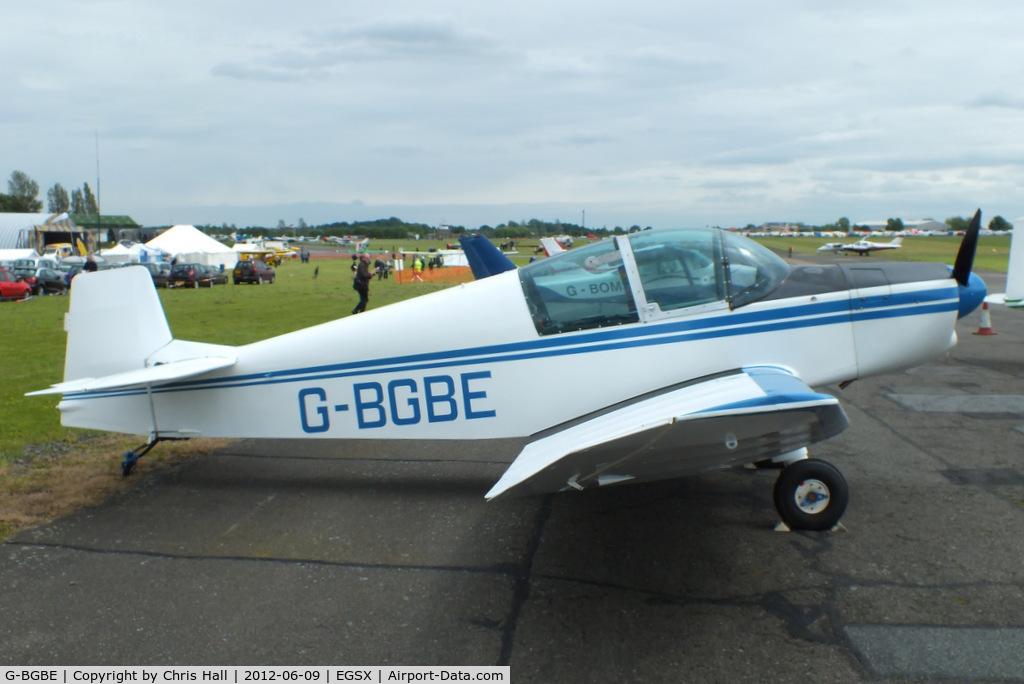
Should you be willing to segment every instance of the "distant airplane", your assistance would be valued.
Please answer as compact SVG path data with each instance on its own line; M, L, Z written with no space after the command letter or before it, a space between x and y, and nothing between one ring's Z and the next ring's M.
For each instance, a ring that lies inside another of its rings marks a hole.
M866 239L863 239L855 243L841 245L841 250L845 252L850 252L865 256L869 255L873 252L894 249L899 249L901 246L902 237L895 237L888 243L876 243Z
M845 243L837 242L831 242L823 245L816 250L819 252L832 252L836 254L840 254Z
M138 266L90 273L76 277L65 325L68 335L64 381L36 394L63 394L58 406L63 425L149 436L147 442L124 456L122 474L133 473L139 458L162 440L201 437L253 438L450 439L528 438L528 443L485 497L585 489L670 478L751 463L771 462L783 466L774 488L775 509L790 529L831 529L845 512L849 487L838 468L808 456L808 446L841 433L849 423L835 395L811 389L914 366L942 354L955 343L955 321L981 304L986 287L971 271L980 225L980 211L965 235L952 270L939 263L791 266L771 251L739 235L714 229L644 231L603 240L515 269L507 260L491 265L502 271L475 281L260 342L237 347L173 339L148 271Z
M540 239L541 245L545 252L546 256L550 257L566 251L562 244L554 237L544 237Z
M354 236L346 236L340 237L334 236L322 237L322 241L329 242L333 242L341 246L355 246L357 252L366 251L370 238L368 237L361 240L357 241Z

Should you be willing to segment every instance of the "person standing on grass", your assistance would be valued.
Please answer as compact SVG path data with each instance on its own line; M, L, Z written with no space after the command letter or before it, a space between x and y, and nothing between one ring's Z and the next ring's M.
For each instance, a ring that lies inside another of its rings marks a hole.
M373 274L370 269L370 258L368 254L364 253L360 257L353 282L353 288L359 293L360 301L353 310L351 314L356 314L365 311L368 303L369 293L369 284L373 277Z

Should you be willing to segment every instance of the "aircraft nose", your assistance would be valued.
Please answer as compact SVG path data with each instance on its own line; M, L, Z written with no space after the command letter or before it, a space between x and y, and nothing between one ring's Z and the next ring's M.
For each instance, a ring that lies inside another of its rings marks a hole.
M975 310L982 302L987 294L987 290L983 281L975 273L970 273L967 286L958 285L959 293L959 305L958 318L962 318Z

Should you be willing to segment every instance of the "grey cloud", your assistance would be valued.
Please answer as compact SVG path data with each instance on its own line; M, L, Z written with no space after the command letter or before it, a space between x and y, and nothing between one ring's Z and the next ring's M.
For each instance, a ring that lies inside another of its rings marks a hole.
M219 64L213 67L210 73L214 76L245 81L261 81L294 82L304 80L306 75L298 71L285 69L228 62Z
M990 94L979 96L969 101L966 105L971 108L997 108L1015 110L1024 110L1024 98L1010 95L1003 93L990 93Z
M232 61L219 64L211 70L214 76L245 80L290 82L327 77L339 69L354 65L388 64L405 62L414 69L438 62L462 61L472 64L509 56L493 38L482 32L469 29L447 19L437 17L401 16L379 18L341 27L311 32L291 38L292 46L286 50L269 51L257 50L251 61Z

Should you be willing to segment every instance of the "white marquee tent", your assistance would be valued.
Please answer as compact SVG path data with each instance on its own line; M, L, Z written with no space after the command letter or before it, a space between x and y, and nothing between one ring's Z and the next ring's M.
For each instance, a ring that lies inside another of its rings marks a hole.
M108 263L114 264L133 263L152 261L159 261L163 255L160 250L138 243L133 243L129 246L119 244L110 249L102 250L96 254L101 257Z
M155 238L146 243L147 247L158 249L179 262L196 263L212 266L222 266L226 270L233 269L239 257L235 251L201 232L192 225L176 225Z

